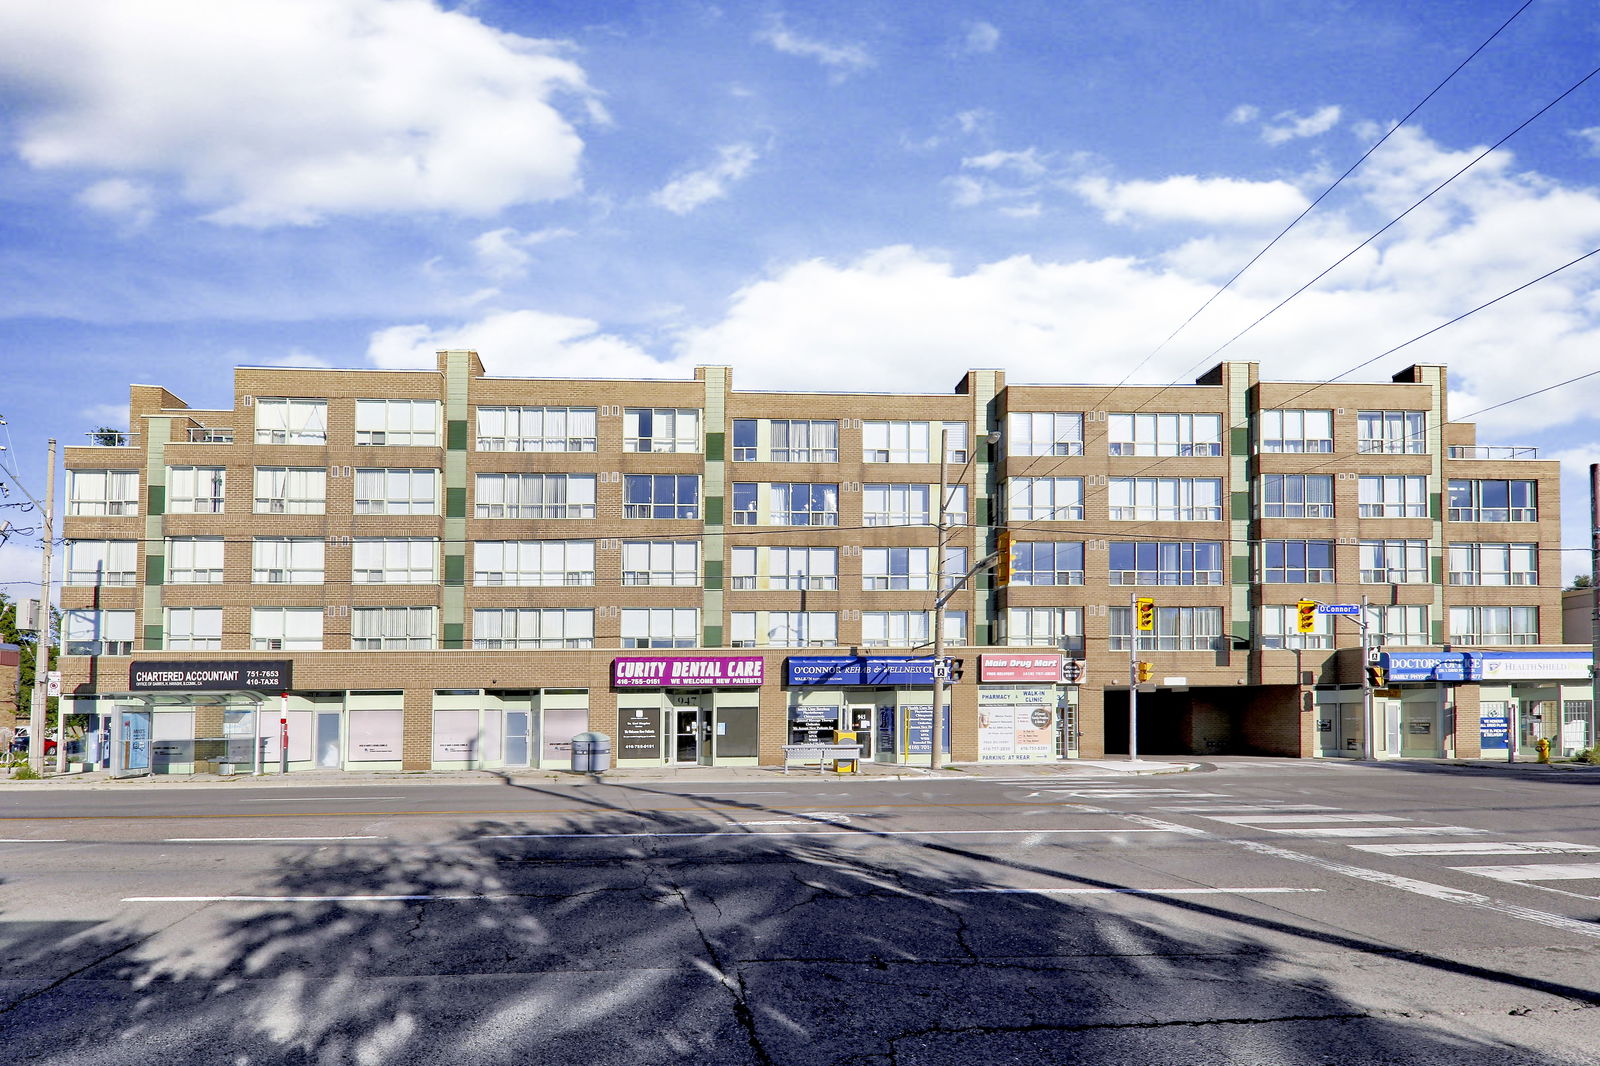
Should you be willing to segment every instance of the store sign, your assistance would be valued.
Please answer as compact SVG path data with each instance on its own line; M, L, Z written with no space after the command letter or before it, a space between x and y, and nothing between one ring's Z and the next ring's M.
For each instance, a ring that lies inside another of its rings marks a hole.
M996 653L980 655L980 682L1039 682L1056 683L1062 680L1062 658L1061 654L1041 653Z
M613 686L620 688L757 686L763 684L765 660L760 656L709 657L705 656L647 657L619 658L613 661Z
M258 691L283 692L292 688L292 661L181 662L159 661L134 661L129 667L129 691Z
M1480 716L1479 732L1480 736L1480 748L1484 750L1498 749L1504 750L1508 747L1509 727L1508 715L1485 713Z
M1492 652L1488 653L1471 653L1477 667L1476 679L1487 680L1541 679L1589 679L1591 653L1538 653Z
M839 656L790 656L786 661L786 683L791 686L802 685L856 686L932 685L934 677L934 660L929 658Z
M658 709L633 708L619 711L619 732L618 759L659 759L661 755L661 715Z
M1049 686L979 689L978 729L980 762L1025 762L1046 761L1054 758L1055 690Z
M1469 663L1466 653L1450 652L1421 652L1417 653L1383 653L1379 662L1386 666L1390 680L1400 682L1445 681L1464 681L1468 679Z

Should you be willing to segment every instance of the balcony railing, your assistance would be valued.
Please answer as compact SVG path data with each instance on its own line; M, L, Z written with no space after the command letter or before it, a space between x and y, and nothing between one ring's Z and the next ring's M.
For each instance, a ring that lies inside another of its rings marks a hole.
M1455 459L1496 460L1537 460L1539 456L1537 446L1474 445L1476 446L1448 446L1448 458Z
M235 439L235 430L231 427L191 427L188 431L187 441L195 443L206 443L229 444L233 443Z
M88 439L88 445L98 447L137 447L139 434L135 432L114 430L102 428L92 431L86 431L85 435Z

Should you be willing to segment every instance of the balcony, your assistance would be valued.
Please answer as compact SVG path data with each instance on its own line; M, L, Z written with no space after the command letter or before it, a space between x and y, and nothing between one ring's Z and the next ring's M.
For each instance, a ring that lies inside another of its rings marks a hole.
M235 439L233 427L192 427L188 429L187 440L192 443L225 444L233 444Z
M86 431L84 435L88 438L87 445L94 447L137 447L139 434L135 432L117 430L103 427L92 431Z
M1472 446L1448 446L1448 458L1453 459L1478 460L1535 460L1539 459L1537 446L1476 445Z

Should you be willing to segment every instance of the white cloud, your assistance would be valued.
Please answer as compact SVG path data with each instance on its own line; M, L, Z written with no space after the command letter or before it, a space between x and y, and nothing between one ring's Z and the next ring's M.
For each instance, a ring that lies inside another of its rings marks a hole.
M967 168L995 171L1009 169L1027 177L1036 177L1045 174L1048 168L1039 157L1036 148L1030 147L1021 151L1009 151L995 150L979 156L966 157L962 161L962 167Z
M781 18L774 17L766 28L755 35L755 39L785 54L813 59L830 69L832 81L840 81L852 74L875 65L875 60L863 46L855 43L836 44L802 36L788 28Z
M1592 126L1581 129L1570 131L1572 135L1584 143L1587 155L1600 156L1600 126Z
M1001 34L995 26L985 21L976 21L967 25L963 41L963 50L970 54L981 54L993 52L998 44Z
M1242 104L1235 107L1228 116L1226 121L1231 124L1247 124L1256 120L1259 116L1260 112L1259 108L1253 105Z
M1115 183L1099 177L1082 179L1073 187L1110 221L1147 220L1167 222L1193 222L1223 226L1255 226L1285 222L1305 208L1308 202L1296 187L1282 181L1258 182L1224 178L1201 178L1190 175L1178 175L1158 181L1134 181Z
M523 275L532 258L527 249L546 242L574 235L574 231L563 228L550 228L524 233L508 226L483 233L472 241L472 247L480 272L497 280L513 279Z
M955 115L955 119L962 133L968 135L981 132L992 125L994 116L991 111L981 108L962 110Z
M555 101L568 97L593 120L602 116L581 71L556 45L492 29L462 11L444 11L431 0L214 0L201 4L177 0L63 0L47 5L0 5L0 63L37 103L17 117L18 151L31 166L169 179L178 196L209 211L214 222L255 226L315 223L327 215L429 210L468 215L490 215L509 205L564 197L576 191L582 141ZM107 187L96 198L115 201L116 191Z
M1326 132L1334 127L1340 119L1342 111L1338 105L1327 105L1306 116L1301 116L1292 111L1285 111L1275 115L1271 122L1262 126L1262 138L1266 143L1276 145L1295 139L1315 136Z
M756 149L748 144L735 144L722 147L715 162L706 167L680 175L652 194L651 202L675 214L684 215L708 202L725 197L730 183L744 179L759 156Z
M113 178L96 182L79 193L78 202L95 211L119 219L136 228L145 227L155 216L153 192L148 186L121 178Z
M532 310L494 312L474 322L440 330L423 324L395 326L377 332L369 339L368 358L377 367L392 369L434 369L438 350L467 348L477 350L489 373L512 376L547 377L688 377L693 373L682 364L658 361L628 340L601 331L599 323L586 319Z

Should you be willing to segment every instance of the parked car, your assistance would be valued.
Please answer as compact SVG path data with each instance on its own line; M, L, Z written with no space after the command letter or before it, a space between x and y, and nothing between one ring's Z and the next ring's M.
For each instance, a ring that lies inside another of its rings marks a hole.
M29 743L29 733L27 727L19 727L14 736L11 743L11 753L16 754L24 754L28 751ZM55 739L47 735L44 742L44 756L49 757L54 756L58 745Z

